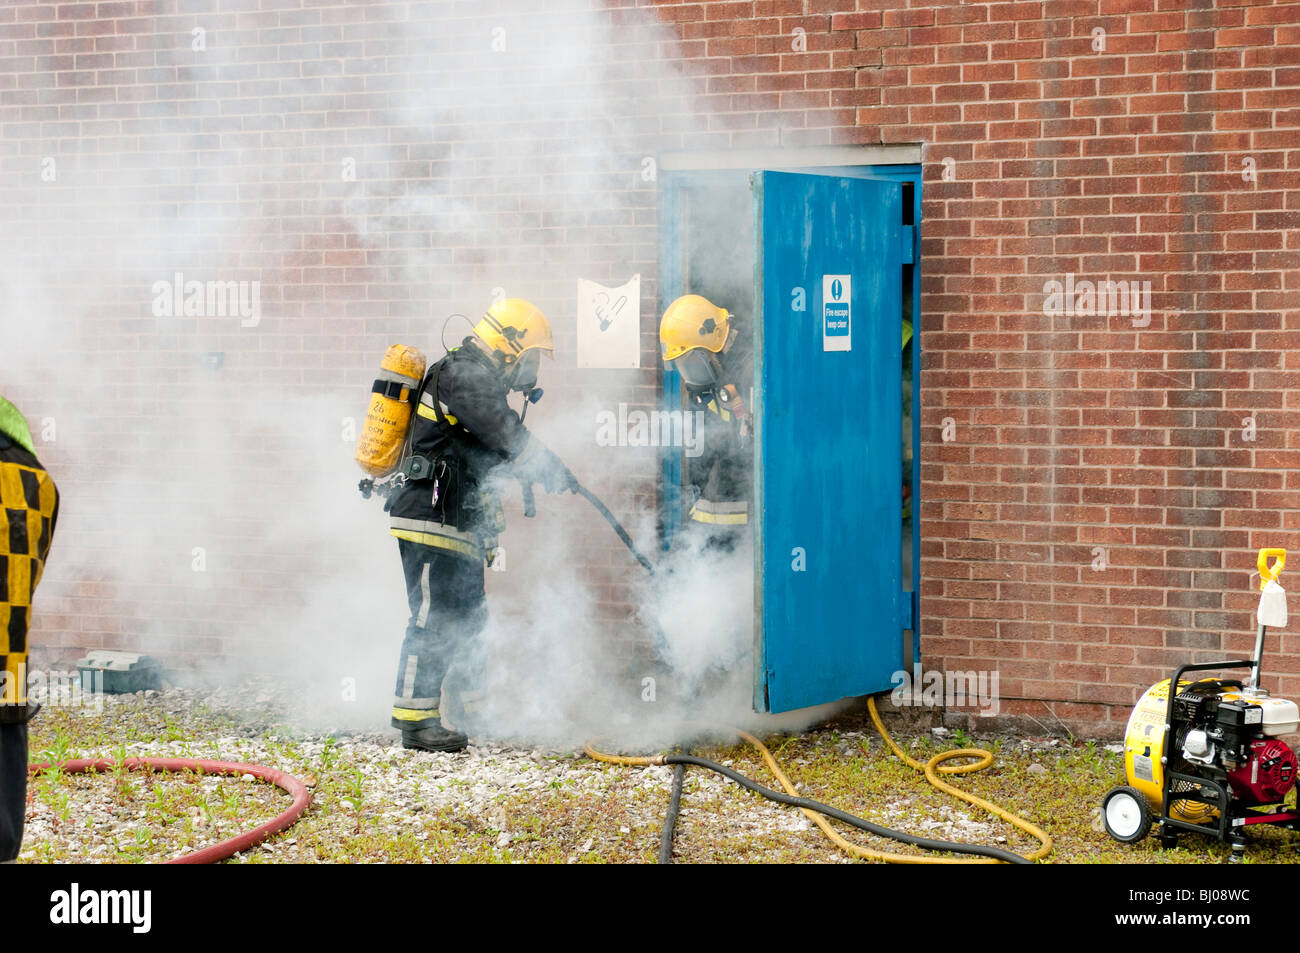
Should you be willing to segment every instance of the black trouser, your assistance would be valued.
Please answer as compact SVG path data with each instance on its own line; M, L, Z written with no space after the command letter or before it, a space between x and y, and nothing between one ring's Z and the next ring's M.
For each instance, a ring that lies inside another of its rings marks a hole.
M406 582L411 614L401 650L395 692L393 727L411 730L439 724L443 682L452 666L466 662L474 640L487 622L483 562L449 550L398 539Z
M18 855L22 839L26 800L28 745L27 724L0 724L0 862L13 861Z

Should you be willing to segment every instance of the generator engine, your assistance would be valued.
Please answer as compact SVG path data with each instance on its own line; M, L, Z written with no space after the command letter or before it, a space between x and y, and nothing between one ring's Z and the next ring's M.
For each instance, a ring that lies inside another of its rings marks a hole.
M1180 774L1199 774L1227 781L1234 797L1252 805L1271 804L1282 800L1296 783L1297 756L1285 743L1268 735L1264 721L1265 701L1295 708L1292 703L1265 697L1252 701L1231 690L1240 687L1235 683L1224 683L1216 679L1205 679L1184 688L1175 698L1173 727L1175 735L1174 755L1170 760L1171 769ZM1269 704L1270 709L1276 711L1277 704Z
M1257 738L1251 742L1249 761L1229 772L1229 783L1235 795L1246 803L1265 804L1281 801L1295 784L1297 767L1296 755L1286 744L1277 739Z

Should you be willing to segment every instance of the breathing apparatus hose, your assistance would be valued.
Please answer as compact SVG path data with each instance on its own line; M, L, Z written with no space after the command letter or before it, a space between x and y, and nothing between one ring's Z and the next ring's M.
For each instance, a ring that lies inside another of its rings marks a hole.
M895 743L883 726L872 698L868 703L874 723L894 753L910 766L924 771L930 783L941 790L996 815L1039 840L1041 846L1025 856L1000 848L927 839L874 824L862 818L814 800L798 796L796 788L778 764L768 748L756 737L736 728L728 728L756 748L785 793L767 788L721 764L689 755L623 756L603 753L588 742L584 750L587 756L602 762L629 765L693 765L706 768L733 780L742 787L775 802L800 808L838 848L855 857L895 863L918 864L982 864L1002 862L1017 864L1029 864L1047 855L1052 849L1052 839L1038 827L987 801L948 785L938 777L938 773L957 774L981 770L993 762L992 752L982 749L959 749L940 753L924 763L911 759ZM867 832L929 850L976 855L970 858L948 858L877 851L848 842L830 826L827 816ZM661 844L660 863L671 857L672 830L675 825L680 794L675 778L669 820L665 827ZM976 757L981 760L968 765L952 766L941 762L962 757Z

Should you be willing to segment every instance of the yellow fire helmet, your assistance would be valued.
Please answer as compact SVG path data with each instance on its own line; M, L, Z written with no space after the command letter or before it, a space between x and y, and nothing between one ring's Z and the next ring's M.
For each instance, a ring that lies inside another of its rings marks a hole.
M536 389L541 353L553 358L553 345L551 328L543 312L529 301L511 298L498 301L493 304L474 328L475 335L494 353L498 355L510 389L528 393Z
M529 301L511 298L498 301L493 304L474 328L475 335L494 351L503 357L503 362L507 367L513 364L527 351L538 349L553 357L553 344L551 328L543 312Z
M715 354L720 353L727 343L730 331L730 315L725 309L716 307L707 298L694 294L678 297L665 311L659 328L664 362L671 362L690 350L701 347Z

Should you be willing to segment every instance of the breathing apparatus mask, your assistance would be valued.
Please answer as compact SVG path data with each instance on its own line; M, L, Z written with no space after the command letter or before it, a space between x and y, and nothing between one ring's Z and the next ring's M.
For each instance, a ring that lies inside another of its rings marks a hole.
M723 370L720 358L722 354L728 353L736 339L737 333L734 327L730 330L725 344L717 354L704 347L694 347L678 356L672 362L686 385L693 389L716 389L724 384Z
M721 383L721 366L717 356L703 348L694 348L675 359L673 363L680 376L687 386L693 388L709 388Z
M522 392L530 401L535 403L540 397L540 391L537 387L537 381L541 354L539 350L534 349L525 352L511 365L506 369L505 376L508 390ZM539 394L537 398L531 396L535 393Z
M541 354L539 350L533 349L525 352L504 372L508 391L517 391L522 393L524 397L523 409L520 418L522 423L526 418L527 410L530 404L536 404L545 393L537 385Z

